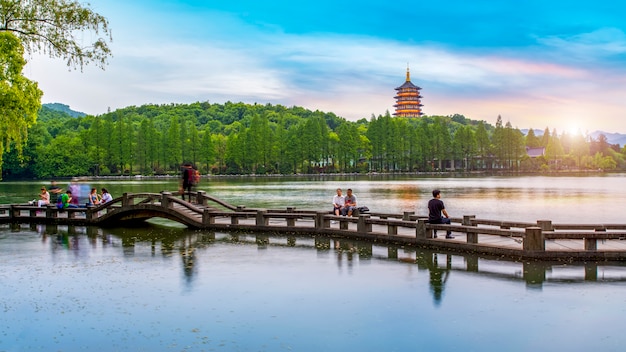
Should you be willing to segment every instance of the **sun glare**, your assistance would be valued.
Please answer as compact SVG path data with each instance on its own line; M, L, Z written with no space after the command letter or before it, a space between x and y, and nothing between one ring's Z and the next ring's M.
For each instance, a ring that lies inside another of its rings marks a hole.
M580 126L576 124L570 124L567 130L567 133L572 136L581 134L582 132Z

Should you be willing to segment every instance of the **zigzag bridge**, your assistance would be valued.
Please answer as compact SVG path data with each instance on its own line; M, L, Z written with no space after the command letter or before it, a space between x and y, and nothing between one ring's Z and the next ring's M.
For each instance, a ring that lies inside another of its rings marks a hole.
M296 210L293 206L282 209L258 209L231 205L202 191L189 193L191 202L183 201L170 192L154 193L127 193L107 203L93 207L57 209L55 205L42 208L30 205L0 205L0 223L34 223L116 227L131 223L137 223L156 217L168 219L185 225L190 228L231 231L250 231L270 233L293 233L375 241L386 243L508 257L559 260L597 260L626 261L626 224L554 224L549 220L539 220L535 223L512 222L476 219L475 215L466 215L461 218L451 218L452 225L429 224L426 218L417 216L412 212L397 214L376 213L360 214L353 217L334 216L330 211ZM455 239L436 238L437 231L451 230L455 234Z

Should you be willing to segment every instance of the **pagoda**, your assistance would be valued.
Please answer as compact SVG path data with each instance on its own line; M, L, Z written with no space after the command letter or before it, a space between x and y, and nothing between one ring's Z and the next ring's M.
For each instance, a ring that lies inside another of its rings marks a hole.
M420 93L421 88L413 84L410 80L410 72L407 66L406 80L404 84L396 88L397 94L394 98L396 99L395 110L394 116L405 117L419 117L423 115L421 107L423 106L420 100L422 97Z

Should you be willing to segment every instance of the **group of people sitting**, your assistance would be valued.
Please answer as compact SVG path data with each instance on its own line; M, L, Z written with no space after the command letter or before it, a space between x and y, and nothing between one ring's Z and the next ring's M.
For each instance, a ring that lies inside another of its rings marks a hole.
M57 204L58 209L69 208L78 208L80 203L78 197L73 197L72 186L69 187L65 192L53 181L49 190L44 186L41 187L41 191L39 195L40 199L36 201L34 200L28 203L33 205L36 203L38 207L42 207L52 203L53 204ZM87 197L86 206L93 206L105 203L111 201L113 198L106 188L101 189L101 194L98 193L96 188L91 188L91 191Z
M346 216L351 216L357 208L357 201L356 196L352 193L352 189L347 189L347 195L343 196L342 191L339 187L336 191L336 194L333 198L333 214L337 216L341 215Z

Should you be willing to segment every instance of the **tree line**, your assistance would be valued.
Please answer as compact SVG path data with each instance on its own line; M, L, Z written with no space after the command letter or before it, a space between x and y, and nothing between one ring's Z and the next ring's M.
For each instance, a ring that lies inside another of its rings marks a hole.
M356 121L349 121L334 114L278 105L197 102L190 104L178 104L133 106L96 116L73 117L63 112L44 107L39 110L37 123L28 128L28 139L21 151L14 147L4 154L3 178L42 178L84 176L177 174L182 163L190 162L204 174L260 174L406 172L501 170L510 171L545 171L567 169L624 169L625 149L609 144L604 136L594 139L581 135L570 135L546 128L540 137L531 128L526 135L498 116L494 126L484 121L470 120L459 114L448 116L425 116L418 119L390 117L390 113ZM546 153L538 157L529 157L526 147L543 149Z

